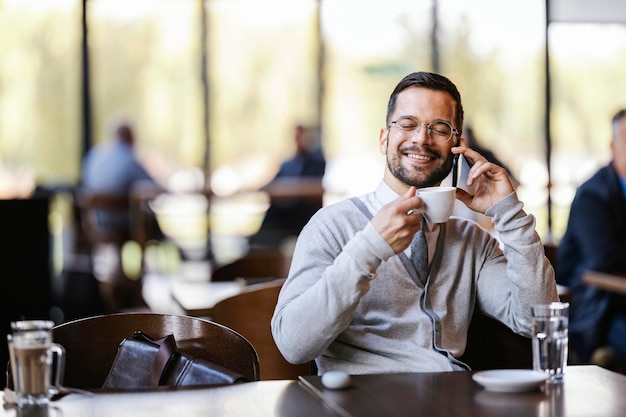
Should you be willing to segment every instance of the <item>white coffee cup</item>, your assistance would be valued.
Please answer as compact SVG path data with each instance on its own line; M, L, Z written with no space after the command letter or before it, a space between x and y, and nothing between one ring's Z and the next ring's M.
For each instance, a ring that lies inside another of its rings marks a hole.
M428 223L443 223L447 222L453 212L455 203L455 187L429 187L418 189L416 194L425 202L425 210L423 214Z

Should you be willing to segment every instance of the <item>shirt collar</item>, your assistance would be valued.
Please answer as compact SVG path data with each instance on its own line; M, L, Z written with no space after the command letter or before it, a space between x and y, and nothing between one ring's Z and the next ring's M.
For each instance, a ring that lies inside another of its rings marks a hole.
M399 197L399 195L394 191L383 181L381 181L375 192L375 198L383 205L387 204Z

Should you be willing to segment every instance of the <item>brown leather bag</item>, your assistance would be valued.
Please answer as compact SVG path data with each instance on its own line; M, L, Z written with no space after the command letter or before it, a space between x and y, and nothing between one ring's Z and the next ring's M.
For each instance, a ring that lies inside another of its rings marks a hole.
M175 339L171 334L156 340L140 331L135 331L133 337L124 339L118 347L118 352L102 388L117 389L136 389L163 386L212 385L230 384L249 381L246 377L214 363L201 359L191 358L177 351Z

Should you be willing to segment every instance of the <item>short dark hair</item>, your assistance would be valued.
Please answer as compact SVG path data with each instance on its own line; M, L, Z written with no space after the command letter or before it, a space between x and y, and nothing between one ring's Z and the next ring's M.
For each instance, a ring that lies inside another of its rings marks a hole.
M390 96L387 109L386 126L391 123L391 118L395 110L397 97L402 91L412 87L420 87L432 90L447 92L456 101L455 118L455 126L458 131L462 131L463 127L464 112L460 94L454 83L444 76L438 74L427 72L414 72L404 77L397 85Z
M616 112L612 119L611 123L613 136L615 135L616 130L618 122L623 118L626 117L626 109L620 109L620 110Z
M116 130L117 136L119 141L130 146L134 145L134 133L131 125L125 122L118 125Z

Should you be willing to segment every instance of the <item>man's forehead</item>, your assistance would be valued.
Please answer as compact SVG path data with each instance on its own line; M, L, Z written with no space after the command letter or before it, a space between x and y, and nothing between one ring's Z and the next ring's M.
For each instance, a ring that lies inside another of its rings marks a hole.
M456 107L456 102L450 94L444 91L434 90L418 87L412 87L401 92L398 96L394 113L397 116L418 116L413 112L428 113L435 113L441 115L438 117L447 117L454 118Z

